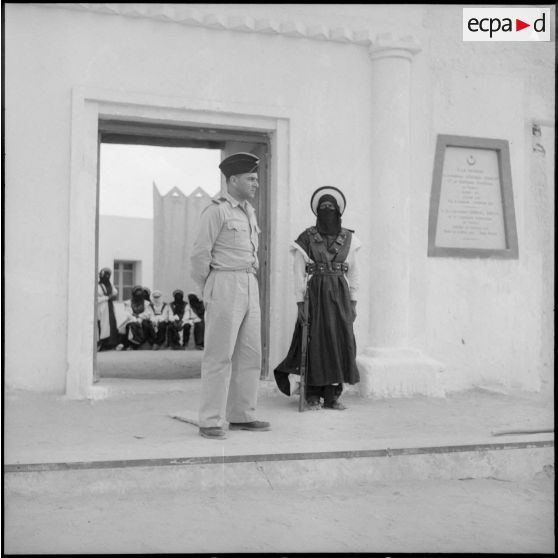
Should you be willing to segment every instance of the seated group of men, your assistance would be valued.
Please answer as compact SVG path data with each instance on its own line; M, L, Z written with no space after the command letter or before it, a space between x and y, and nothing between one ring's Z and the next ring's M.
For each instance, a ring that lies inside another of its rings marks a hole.
M126 313L126 321L119 329L123 341L115 349L120 350L124 349L128 350L147 349L157 350L165 348L176 350L185 350L189 342L191 330L193 329L194 341L196 349L203 350L204 346L204 322L203 318L204 310L203 302L193 293L188 294L188 301L184 300L184 292L180 289L173 291L173 299L170 303L163 300L161 291L155 290L151 294L148 288L137 285L133 287L130 299L124 301L123 305Z

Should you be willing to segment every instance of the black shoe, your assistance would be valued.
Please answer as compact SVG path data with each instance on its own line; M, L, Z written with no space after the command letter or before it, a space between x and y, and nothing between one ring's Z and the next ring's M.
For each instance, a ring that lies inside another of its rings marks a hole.
M199 427L199 434L203 437L211 439L224 439L227 437L224 429L220 427Z
M329 402L324 402L323 407L323 408L328 409L340 410L344 410L348 407L344 406L341 402L337 401Z
M311 410L319 410L321 407L320 397L319 396L311 395L312 396L308 396L306 400L307 408Z
M260 431L270 431L270 423L263 421L251 421L253 422L233 423L234 422L229 423L229 430L237 430Z

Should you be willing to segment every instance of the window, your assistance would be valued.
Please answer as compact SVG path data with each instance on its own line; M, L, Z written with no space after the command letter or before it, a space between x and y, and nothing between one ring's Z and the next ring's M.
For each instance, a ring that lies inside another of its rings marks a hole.
M131 298L132 287L135 285L136 271L136 266L134 262L118 261L114 260L114 284L118 291L118 300L121 301L126 300Z

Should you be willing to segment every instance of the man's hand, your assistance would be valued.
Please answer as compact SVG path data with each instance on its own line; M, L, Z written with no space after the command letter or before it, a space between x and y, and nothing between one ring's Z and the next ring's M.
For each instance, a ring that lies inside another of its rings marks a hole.
M351 304L353 315L353 322L354 322L357 316L356 307L357 301L355 300L351 300Z
M304 310L304 302L297 302L298 312L298 319L301 324L303 324L307 321L307 317Z

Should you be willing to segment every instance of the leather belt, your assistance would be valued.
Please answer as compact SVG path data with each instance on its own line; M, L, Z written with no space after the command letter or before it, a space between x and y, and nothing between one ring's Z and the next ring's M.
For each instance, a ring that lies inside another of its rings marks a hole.
M344 263L332 262L327 263L310 263L306 264L306 273L310 274L325 275L342 275L347 272L349 268L348 264Z
M247 268L240 268L220 269L212 268L212 271L219 272L223 272L221 271L228 272L240 272L257 274L257 270L253 267L249 267Z

